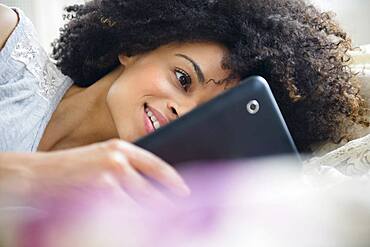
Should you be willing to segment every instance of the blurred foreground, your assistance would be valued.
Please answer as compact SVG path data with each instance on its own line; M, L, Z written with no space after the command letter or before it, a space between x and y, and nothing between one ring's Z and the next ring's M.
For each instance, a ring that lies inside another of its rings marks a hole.
M75 189L78 191L49 195L45 193L37 199L38 203L31 206L11 198L0 198L0 201L8 202L8 206L2 204L0 211L0 246L36 246L40 247L95 246L255 246L295 246L370 246L370 182L366 179L347 178L330 169L319 175L304 174L301 167L288 158L282 157L274 159L209 162L200 162L184 165L181 171L192 190L192 196L183 199L173 198L173 204L146 207L115 200L111 194L98 191Z

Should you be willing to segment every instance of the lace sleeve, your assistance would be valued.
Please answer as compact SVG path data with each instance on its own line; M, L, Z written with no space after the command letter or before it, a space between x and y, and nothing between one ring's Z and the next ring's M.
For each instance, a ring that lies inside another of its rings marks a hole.
M31 21L24 14L20 9L13 9L18 13L19 19L18 25L17 25L0 54L0 85L8 85L2 88L2 94L11 94L5 91L13 91L20 90L14 88L16 83L18 86L20 81L27 81L26 86L29 90L31 87L39 95L47 101L52 100L66 83L66 80L70 81L70 79L63 75L51 60L39 42L37 33Z

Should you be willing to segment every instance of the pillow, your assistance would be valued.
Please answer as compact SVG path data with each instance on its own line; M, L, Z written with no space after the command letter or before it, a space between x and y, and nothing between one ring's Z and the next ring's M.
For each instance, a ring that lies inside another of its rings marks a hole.
M309 160L304 162L304 173L307 175L311 175L315 174L321 176L324 171L331 170L332 173L335 170L340 172L343 175L353 177L361 176L370 177L370 134L365 136L349 142L341 147L334 150L328 153L321 157L315 157Z

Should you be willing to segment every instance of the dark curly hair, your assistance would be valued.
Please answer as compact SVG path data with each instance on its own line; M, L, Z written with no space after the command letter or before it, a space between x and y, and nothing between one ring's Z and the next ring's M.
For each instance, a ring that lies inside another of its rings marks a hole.
M172 42L186 42L209 41L216 42L226 47L229 51L223 60L222 67L233 71L228 79L243 78L253 75L263 76L269 83L299 150L310 151L310 145L317 142L329 140L337 142L345 136L345 123L358 123L367 124L363 119L366 108L364 101L360 96L355 76L350 70L347 64L351 59L347 53L352 47L350 38L338 26L330 13L322 13L313 6L301 0L113 0L94 0L84 4L66 7L64 17L70 21L61 29L61 35L53 44L53 57L61 71L72 78L75 84L81 87L88 87L118 65L118 54L134 55L147 52Z

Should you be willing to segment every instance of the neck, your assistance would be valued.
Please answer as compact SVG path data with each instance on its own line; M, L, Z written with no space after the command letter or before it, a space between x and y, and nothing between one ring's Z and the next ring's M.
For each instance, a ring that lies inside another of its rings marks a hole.
M122 66L117 68L96 82L91 86L87 88L80 88L74 85L68 90L59 104L47 126L38 148L39 151L47 151L71 148L85 145L118 137L118 133L109 110L106 104L106 96L112 84L122 72Z

